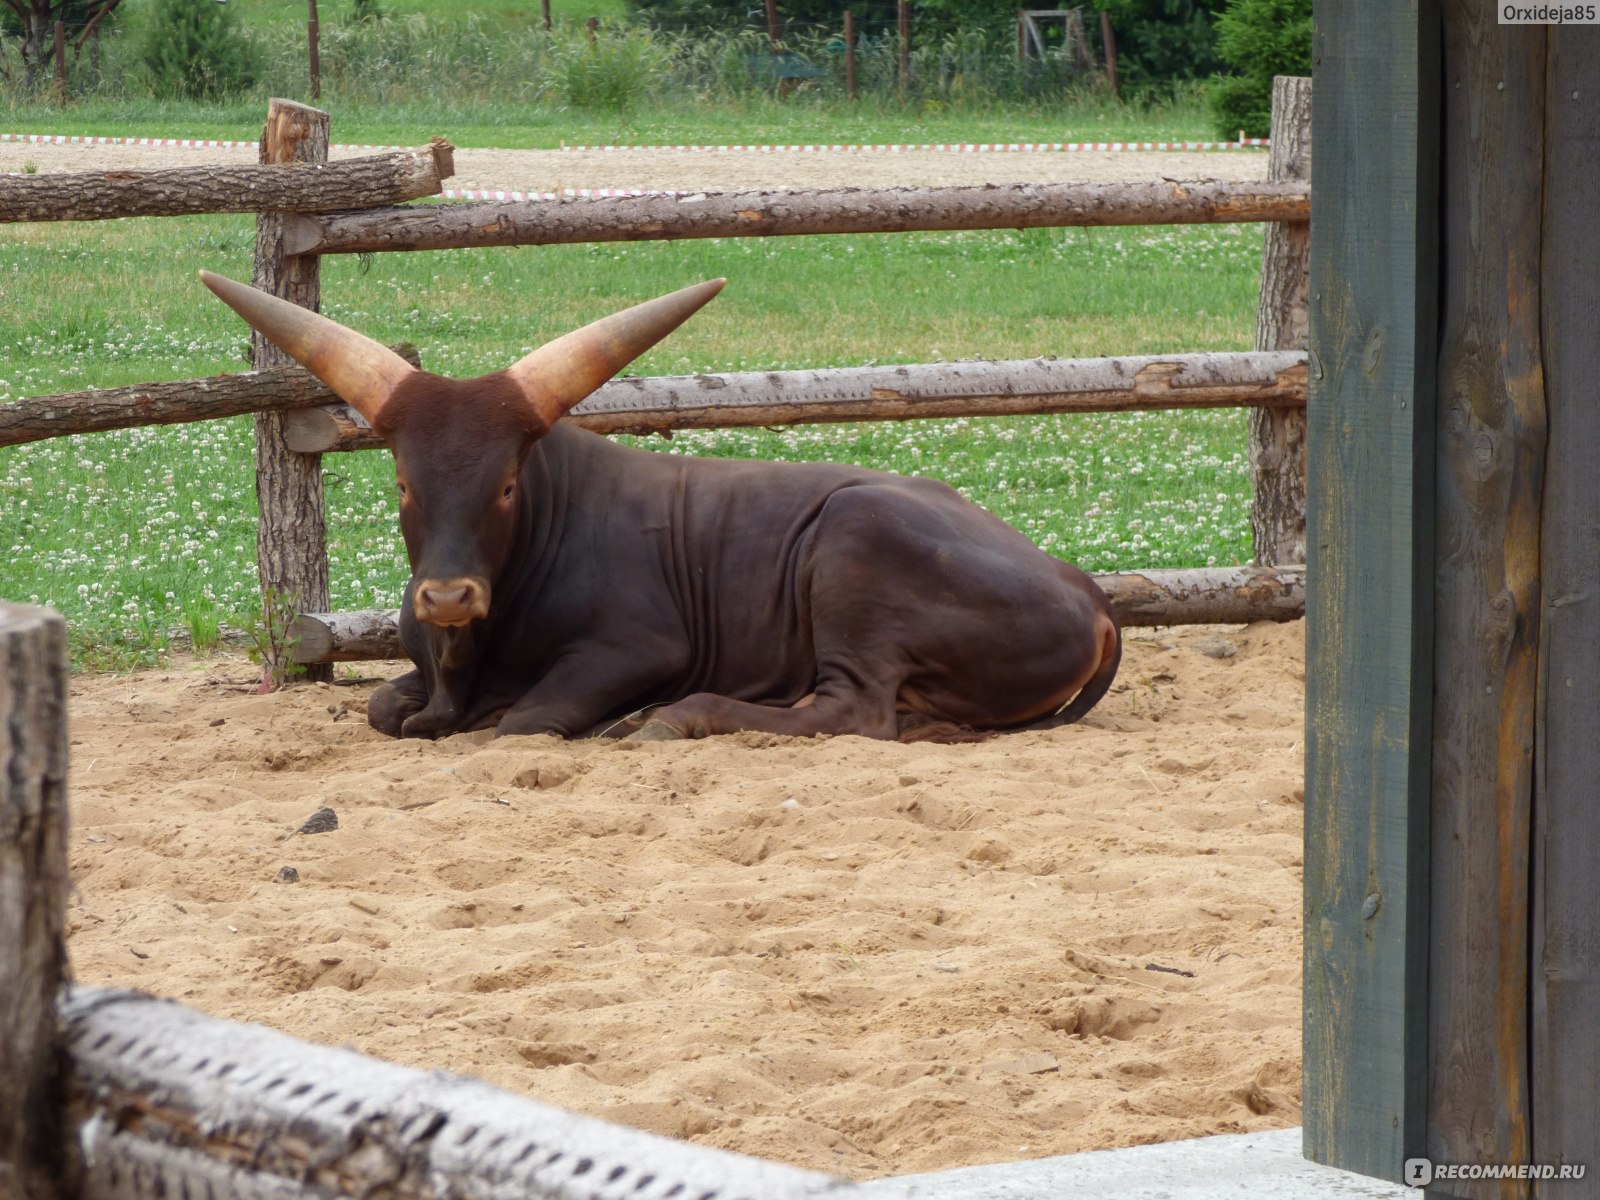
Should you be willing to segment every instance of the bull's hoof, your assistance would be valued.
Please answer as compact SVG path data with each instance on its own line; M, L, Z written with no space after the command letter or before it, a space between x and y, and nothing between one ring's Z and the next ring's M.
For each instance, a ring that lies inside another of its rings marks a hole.
M661 720L649 720L624 740L636 742L670 741L683 740L686 735Z

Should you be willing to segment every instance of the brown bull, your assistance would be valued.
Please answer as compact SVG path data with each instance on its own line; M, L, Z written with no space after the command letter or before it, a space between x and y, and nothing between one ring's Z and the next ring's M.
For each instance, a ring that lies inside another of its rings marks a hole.
M391 736L432 737L492 726L502 733L626 733L645 738L694 737L745 729L797 735L855 733L880 738L1066 724L1083 716L1108 690L1121 656L1120 630L1105 595L1083 571L1040 552L1026 538L940 483L845 466L699 460L629 449L557 419L713 297L720 279L636 306L547 344L507 370L461 382L417 370L379 343L281 300L203 271L204 282L260 332L316 374L390 441L395 456L403 531L412 570L401 611L401 640L417 668L378 689L369 703L370 724Z

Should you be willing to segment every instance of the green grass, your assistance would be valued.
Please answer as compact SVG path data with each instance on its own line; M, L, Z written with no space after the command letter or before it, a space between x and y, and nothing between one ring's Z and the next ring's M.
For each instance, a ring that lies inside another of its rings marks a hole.
M416 342L429 368L462 376L499 368L549 337L629 303L713 274L731 281L717 301L632 369L647 374L1011 357L1241 349L1249 345L1259 268L1259 230L1220 226L1151 230L1057 230L589 245L325 259L324 308L332 317L383 340ZM150 660L178 633L209 640L219 624L239 630L257 621L250 422L232 420L86 436L0 449L0 597L57 606L72 621L75 661L91 667ZM1238 562L1249 557L1248 478L1241 411L897 423L684 434L656 447L675 453L842 460L943 478L1030 534L1040 545L1091 570ZM9 226L0 247L0 310L0 400L242 369L245 327L196 282L198 267L248 279L253 223L245 217L130 220L89 226ZM340 608L394 605L405 579L387 454L326 457L333 601Z
M900 112L875 105L746 96L735 104L690 98L664 102L644 111L623 114L566 107L511 106L494 99L454 98L378 103L329 87L316 105L332 114L332 139L335 143L418 145L437 135L467 147L535 149L587 144L659 144L922 143L1204 140L1212 138L1202 111L1192 107L1146 111L1089 103L1067 110L913 107ZM256 96L220 103L88 96L62 109L46 101L0 100L0 125L6 132L250 140L258 138L267 107ZM309 103L301 87L280 90Z

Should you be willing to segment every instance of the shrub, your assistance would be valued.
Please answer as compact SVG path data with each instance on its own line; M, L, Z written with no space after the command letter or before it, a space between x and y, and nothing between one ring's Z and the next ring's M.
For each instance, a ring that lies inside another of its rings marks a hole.
M1247 136L1267 136L1270 130L1272 82L1275 75L1310 75L1314 36L1311 0L1230 0L1216 19L1219 54L1236 72L1218 79L1210 92L1210 106L1222 136L1233 136L1242 129Z
M252 44L239 32L233 7L206 0L156 0L141 48L141 60L154 92L194 99L223 96L249 88L257 73L257 58Z
M624 113L649 97L653 88L671 61L673 52L648 29L604 26L591 33L588 29L567 27L552 32L545 70L545 88L564 104L574 108Z

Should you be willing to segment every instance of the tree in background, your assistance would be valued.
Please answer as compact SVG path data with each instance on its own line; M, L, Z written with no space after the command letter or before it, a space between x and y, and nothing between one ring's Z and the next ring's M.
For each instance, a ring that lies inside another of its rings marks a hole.
M253 82L257 71L253 48L239 32L233 7L204 0L157 0L141 47L141 59L157 94L173 94L190 99L224 95L244 89Z
M79 39L92 27L101 27L117 6L120 0L3 0L4 7L0 7L0 32L20 38L20 50L27 86L31 90L50 74L49 63L53 54L55 22L62 21L68 39Z
M1227 0L1217 17L1217 45L1220 55L1235 73L1217 78L1208 95L1221 135L1232 138L1242 130L1246 136L1267 136L1270 131L1272 81L1275 75L1311 75L1313 46L1312 0Z
M1214 13L1221 0L1095 0L1094 8L1110 15L1117 57L1117 75L1125 96L1145 97L1171 90L1173 83L1210 78L1223 64L1217 52ZM1098 44L1099 22L1089 22L1091 36ZM1103 62L1103 47L1098 48Z

